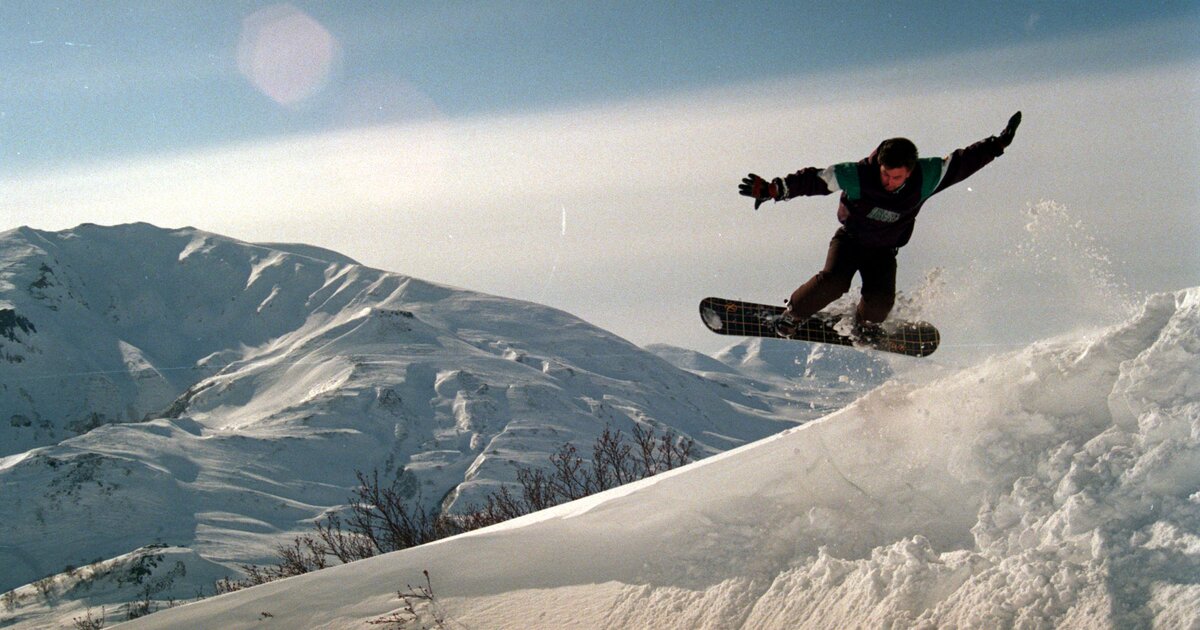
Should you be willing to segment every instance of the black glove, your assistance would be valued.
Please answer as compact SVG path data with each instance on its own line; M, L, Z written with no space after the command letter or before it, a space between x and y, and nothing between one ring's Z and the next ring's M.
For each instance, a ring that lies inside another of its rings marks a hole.
M739 194L755 198L755 211L768 199L778 201L782 198L783 184L781 178L775 178L769 182L755 174L751 173L743 179L739 187Z
M1002 148L1007 148L1012 142L1014 138L1016 130L1020 123L1023 115L1018 110L1009 120L1006 127L997 137Z

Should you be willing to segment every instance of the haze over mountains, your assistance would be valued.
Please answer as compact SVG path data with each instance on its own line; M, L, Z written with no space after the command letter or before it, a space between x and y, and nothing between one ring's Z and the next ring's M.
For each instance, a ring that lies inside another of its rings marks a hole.
M548 307L446 287L362 266L340 254L305 245L254 245L189 228L174 230L136 224L113 227L86 225L54 234L23 227L0 235L0 512L0 592L15 590L12 618L30 620L47 611L18 587L54 575L56 614L131 600L145 584L113 579L107 590L78 579L76 569L100 560L126 570L151 563L165 574L154 597L189 599L240 563L269 561L274 545L311 529L312 519L346 502L358 471L377 470L402 482L415 501L436 509L464 510L515 476L515 465L545 465L549 454L567 441L586 448L607 426L627 432L637 425L693 438L702 457L740 446L841 407L891 374L887 363L856 351L757 341L734 346L721 361L677 348L655 347L649 351Z

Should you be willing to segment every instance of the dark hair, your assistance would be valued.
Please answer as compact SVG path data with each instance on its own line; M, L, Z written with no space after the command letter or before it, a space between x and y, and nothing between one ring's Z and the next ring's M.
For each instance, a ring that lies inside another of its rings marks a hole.
M906 167L911 171L916 169L918 157L918 150L913 142L905 138L894 138L883 141L878 150L878 160L885 168L893 168Z

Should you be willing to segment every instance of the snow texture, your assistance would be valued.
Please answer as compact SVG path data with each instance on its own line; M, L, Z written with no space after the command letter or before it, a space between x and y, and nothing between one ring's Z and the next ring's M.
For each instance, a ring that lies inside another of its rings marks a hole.
M0 623L42 624L47 613L67 622L89 608L109 608L145 596L143 582L119 580L102 589L98 582L125 559L165 545L172 559L150 566L155 601L185 600L213 592L214 576L237 575L239 564L271 562L277 545L311 532L314 519L343 507L356 484L355 471L377 471L431 509L465 510L517 474L515 465L546 466L550 454L568 441L586 450L607 426L629 433L635 425L690 436L702 457L749 443L846 405L870 385L838 382L841 372L810 370L797 387L792 378L812 349L790 343L791 361L751 378L726 365L713 375L680 367L565 313L534 304L473 293L360 266L342 255L303 245L254 245L193 229L170 230L139 224L114 227L85 225L58 234L23 228L0 234L0 593L9 592Z
M1200 287L1150 297L1129 320L1105 330L1045 341L968 366L900 380L888 364L862 353L768 340L742 341L712 358L665 345L644 350L554 309L445 287L366 268L318 248L253 246L191 229L172 231L139 225L46 233L24 228L0 235L0 442L0 590L0 626L70 626L73 618L133 599L188 600L240 562L267 561L272 545L309 529L312 519L346 501L356 468L390 470L426 503L455 509L513 477L513 462L536 464L563 441L585 444L606 425L669 427L696 438L708 458L669 473L467 535L158 612L129 623L130 628L365 627L406 607L396 594L431 577L436 601L418 603L419 625L482 628L1005 628L1200 628Z
M1197 628L1200 615L1200 287L1151 297L1131 320L1093 335L1038 343L921 385L889 382L827 417L638 483L464 536L168 610L133 622L129 628L256 627L267 613L277 626L317 628L356 627L404 608L396 593L431 576L436 606L418 612L443 615L447 627L841 628L846 627L985 628Z

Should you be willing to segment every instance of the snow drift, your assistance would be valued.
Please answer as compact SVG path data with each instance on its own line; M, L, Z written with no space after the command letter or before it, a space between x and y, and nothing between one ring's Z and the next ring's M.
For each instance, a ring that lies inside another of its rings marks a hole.
M1093 335L1043 342L923 385L888 384L826 418L651 479L471 534L169 610L133 622L130 628L252 627L268 617L276 625L315 628L349 628L403 609L396 592L432 576L435 609L417 612L444 615L449 627L531 628L582 627L721 628L865 627L1198 627L1200 616L1200 287L1152 297L1131 321Z

